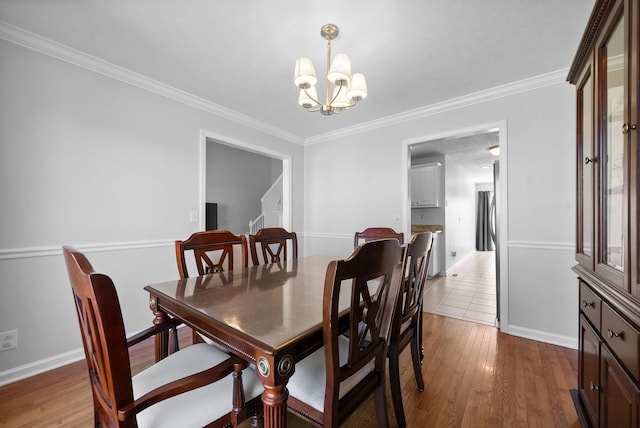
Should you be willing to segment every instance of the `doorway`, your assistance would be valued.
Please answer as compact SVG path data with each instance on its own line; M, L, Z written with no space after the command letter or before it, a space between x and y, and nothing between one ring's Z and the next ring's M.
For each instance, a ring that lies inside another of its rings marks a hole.
M229 138L215 133L201 130L200 147L200 187L199 191L200 221L200 230L204 230L205 224L205 210L207 199L207 147L213 147L213 145L220 145L235 149L233 152L246 153L248 159L255 159L256 155L272 159L276 165L281 162L282 188L281 200L278 201L281 208L282 227L288 230L292 230L292 210L291 201L292 189L291 156L286 154L280 153L234 139ZM242 165L242 157L235 157L234 161L238 170L246 169L246 165ZM246 230L242 229L234 232L236 233L243 233L248 232L248 223L247 221Z
M444 202L440 208L411 209L408 199L408 224L434 224L443 226L443 232L439 234L437 252L431 255L439 258L439 275L430 279L425 290L425 311L472 320L472 315L485 324L498 325L498 320L502 320L502 326L509 326L506 318L508 286L506 282L506 252L498 250L505 247L505 234L499 232L506 230L505 202L503 197L497 200L495 228L498 232L495 243L497 251L483 252L476 250L476 204L478 191L494 187L494 163L500 162L501 176L506 178L506 121L406 141L406 163L409 167L431 162L441 162L444 166L443 186ZM506 179L498 181L495 194L506 195ZM443 281L438 288L434 288L434 295L427 299L428 287L434 285L439 280ZM495 146L501 147L499 155L492 155L488 149ZM482 291L477 288L483 282ZM491 315L487 316L487 311L494 311ZM478 300L472 300L477 293ZM489 306L488 296L492 301ZM491 284L486 283L488 277Z

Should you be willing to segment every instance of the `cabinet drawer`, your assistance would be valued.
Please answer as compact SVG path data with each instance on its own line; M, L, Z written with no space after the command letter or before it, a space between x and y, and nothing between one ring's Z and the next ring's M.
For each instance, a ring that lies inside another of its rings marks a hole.
M636 380L640 379L638 356L639 332L631 325L623 319L610 307L605 303L602 307L602 328L601 333L604 339L620 360Z
M580 303L580 309L598 331L601 327L600 323L601 319L601 310L602 302L599 296L584 282L580 281L579 291Z

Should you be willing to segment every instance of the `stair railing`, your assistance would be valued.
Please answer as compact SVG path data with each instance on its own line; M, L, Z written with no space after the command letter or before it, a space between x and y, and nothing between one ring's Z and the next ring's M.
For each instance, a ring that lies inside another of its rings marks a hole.
M264 226L264 213L262 213L254 220L249 222L249 228L250 234L255 234L259 230L263 228Z

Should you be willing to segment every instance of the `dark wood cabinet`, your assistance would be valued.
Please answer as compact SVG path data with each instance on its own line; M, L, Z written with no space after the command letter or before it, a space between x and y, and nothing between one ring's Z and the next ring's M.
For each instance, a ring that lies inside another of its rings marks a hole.
M638 405L640 390L637 386L636 381L629 376L623 367L605 345L601 351L601 374L600 387L603 392L602 397L600 411L600 426L615 427L639 427L638 414Z
M589 422L593 425L597 425L599 404L599 391L600 343L598 335L587 321L581 316L580 323L580 334L579 338L581 351L579 355L579 391L585 412L589 418Z
M572 394L582 424L588 426L613 427L637 427L640 380L640 282L638 211L640 192L639 154L640 148L639 113L640 79L640 0L597 0L567 79L576 86L577 137L576 152L576 265L573 270L578 274L579 300L579 366L578 387Z

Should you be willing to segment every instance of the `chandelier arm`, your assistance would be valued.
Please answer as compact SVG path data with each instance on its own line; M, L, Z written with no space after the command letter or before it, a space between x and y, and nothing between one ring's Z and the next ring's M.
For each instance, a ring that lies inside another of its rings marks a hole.
M321 105L317 105L315 109L312 107L306 108L306 111L309 112L317 112L321 110Z
M335 95L328 103L330 106L336 100L342 91L345 85L341 82L339 86L339 88ZM328 86L328 83L327 84ZM328 95L327 96L328 98Z
M304 91L308 98L312 100L317 104L321 104L318 100L314 98L309 94L307 90L309 88L303 88Z

